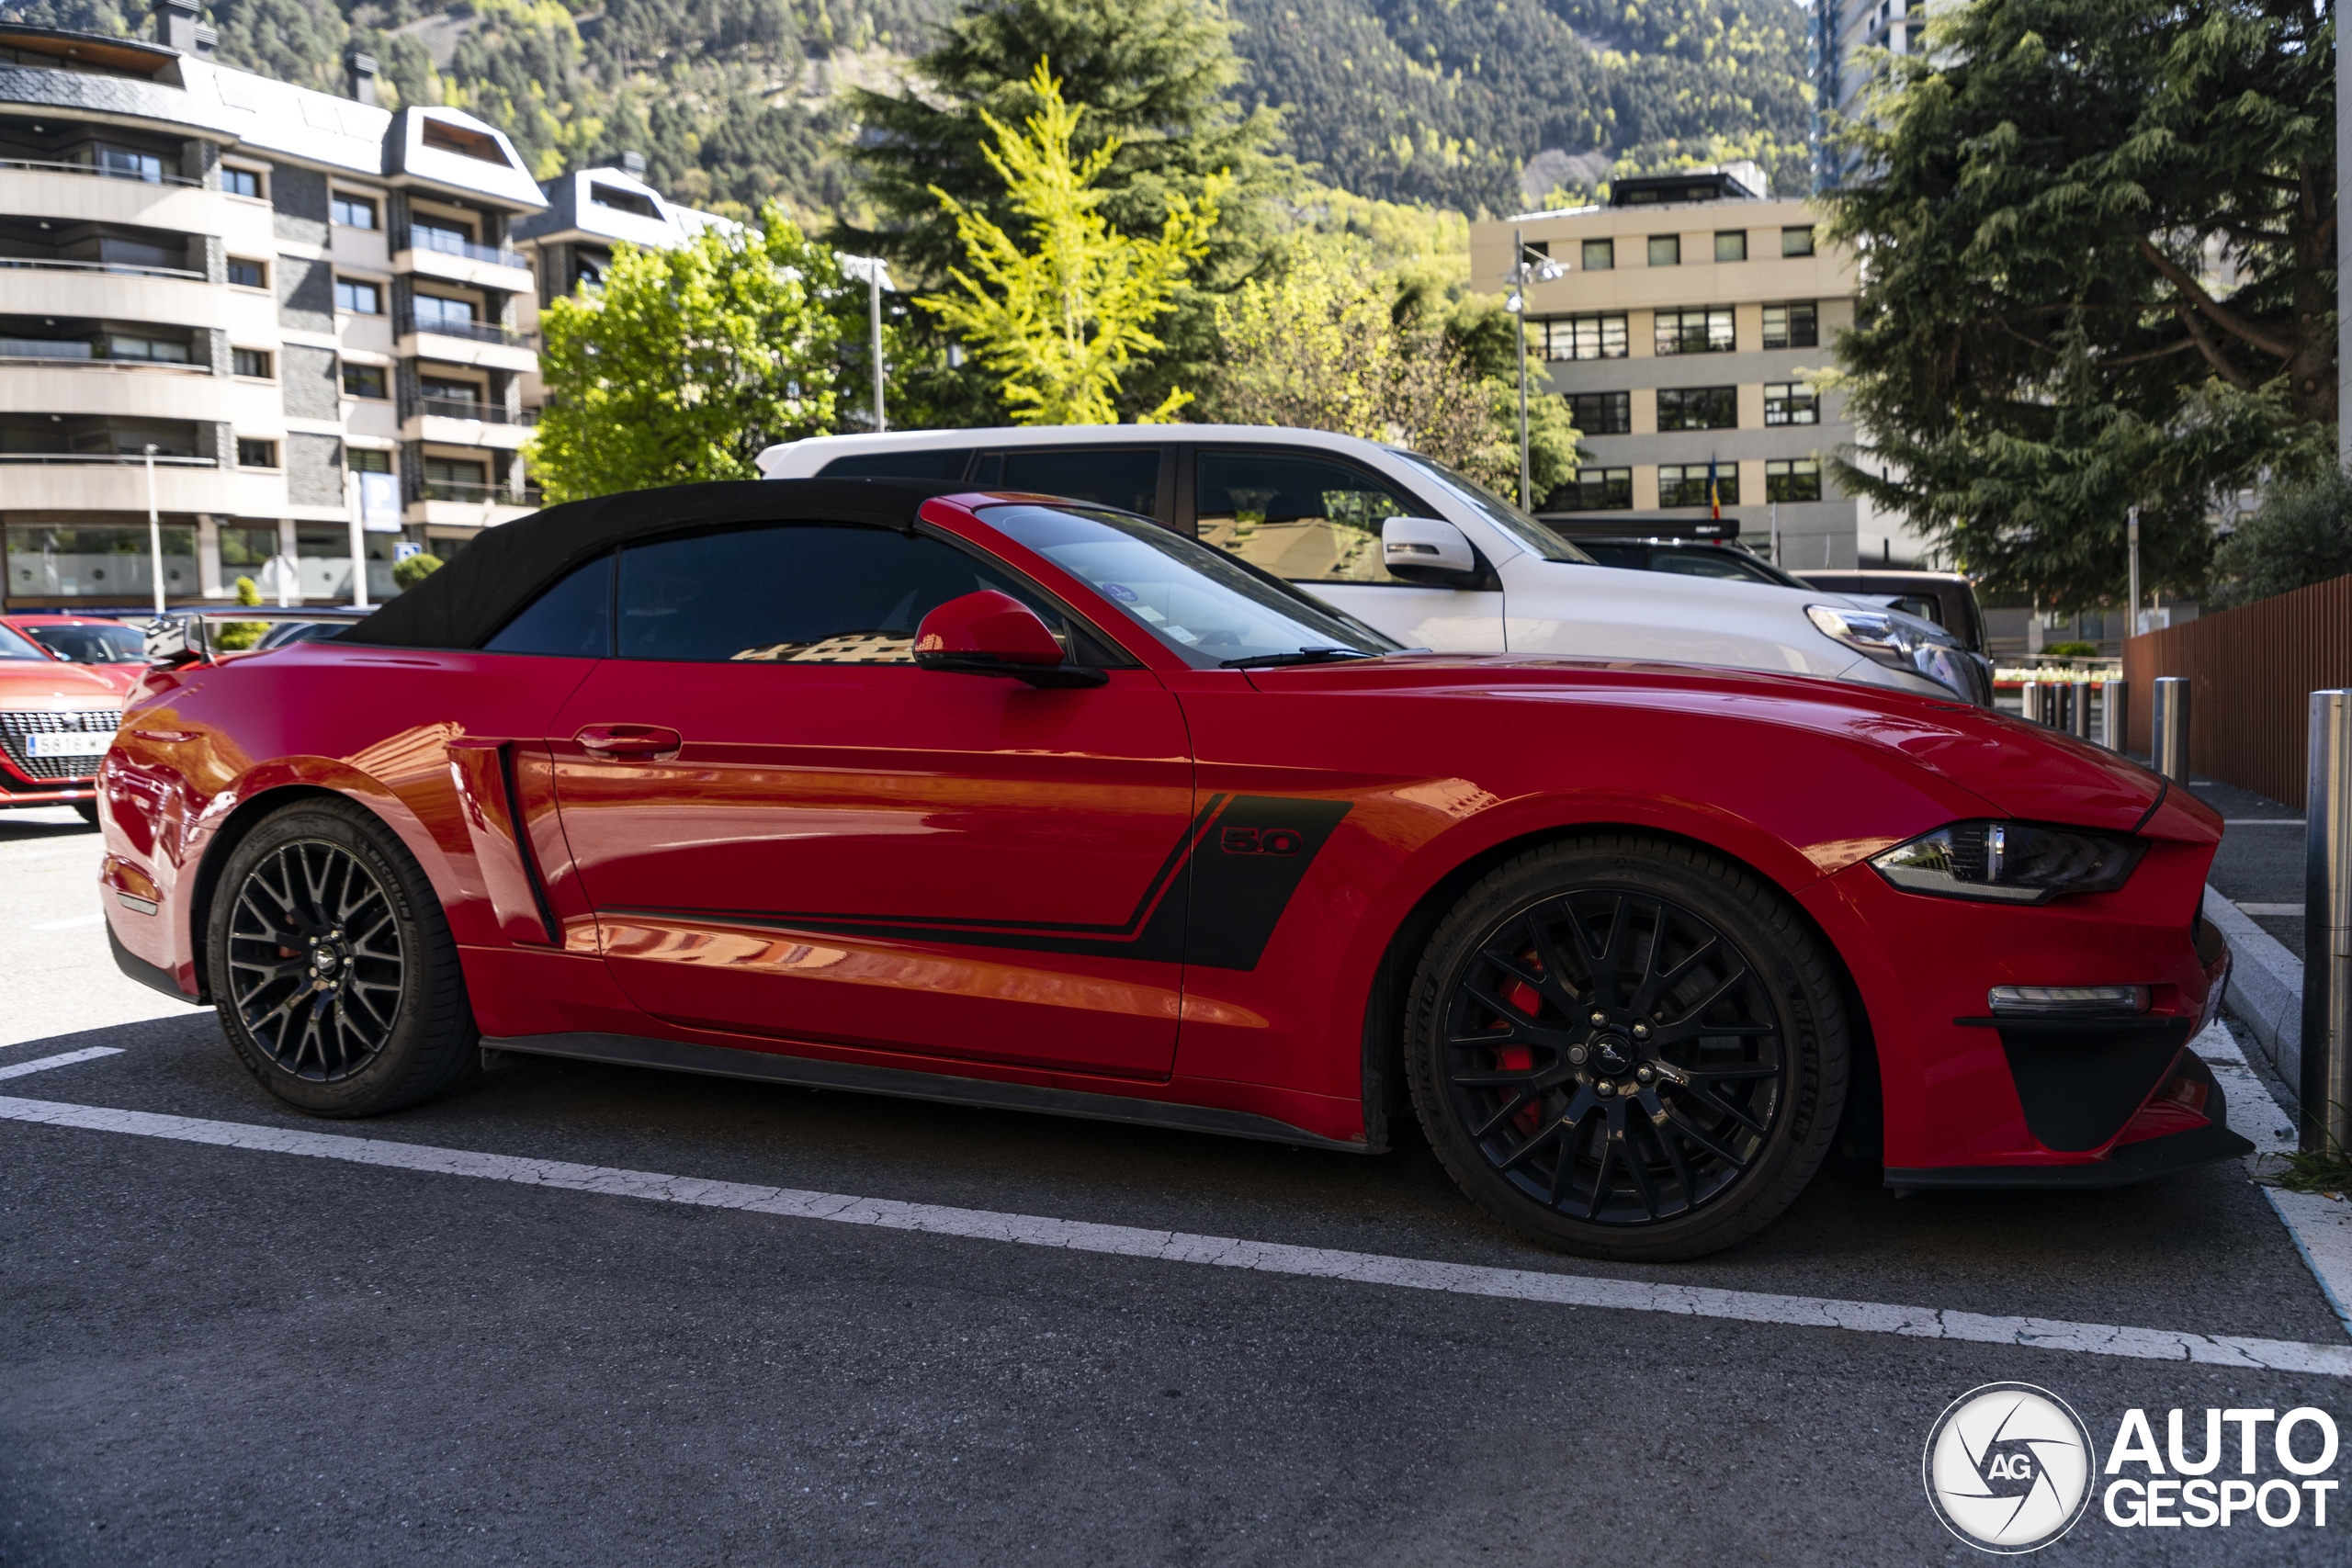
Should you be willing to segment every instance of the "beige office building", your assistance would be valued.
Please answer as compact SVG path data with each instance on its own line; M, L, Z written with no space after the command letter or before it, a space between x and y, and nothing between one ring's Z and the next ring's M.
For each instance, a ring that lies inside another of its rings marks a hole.
M1471 264L1475 288L1508 292L1515 232L1530 251L1524 311L1542 367L1533 395L1566 398L1590 458L1576 484L1537 500L1537 513L1571 534L1736 534L1761 552L1778 522L1781 563L1794 570L1918 560L1921 545L1896 517L1842 493L1826 459L1855 438L1839 394L1815 389L1836 332L1852 322L1855 272L1851 253L1819 240L1816 210L1806 201L1769 199L1750 164L1725 170L1617 180L1609 204L1477 222L1471 229Z
M8 607L135 607L151 601L149 455L168 600L187 604L227 596L237 576L267 577L307 601L346 600L352 589L351 517L362 510L370 593L389 594L392 559L403 546L451 552L481 530L526 511L523 385L537 360L521 324L537 286L510 227L546 202L503 135L461 112L431 107L390 111L373 103L373 62L355 56L349 98L218 66L193 0L162 0L155 43L0 23L0 513Z

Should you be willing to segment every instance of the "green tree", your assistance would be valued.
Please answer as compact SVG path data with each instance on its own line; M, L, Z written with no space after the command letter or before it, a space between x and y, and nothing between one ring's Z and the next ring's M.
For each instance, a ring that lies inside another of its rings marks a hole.
M220 624L212 633L212 645L225 652L251 649L267 631L267 624L259 622L230 622ZM258 607L264 602L253 578L241 576L234 580L232 590L235 600L240 605Z
M403 591L415 587L446 563L431 552L420 552L395 562L391 575L397 588Z
M970 270L949 269L959 292L922 297L917 302L976 349L980 363L1000 376L999 393L1021 423L1116 423L1120 380L1138 354L1163 347L1151 327L1174 309L1173 296L1193 265L1205 254L1227 181L1218 175L1204 180L1198 200L1172 195L1159 235L1143 240L1114 232L1102 211L1108 194L1097 184L1121 145L1113 138L1080 160L1071 146L1086 108L1067 103L1046 61L1038 62L1033 83L1039 108L1027 118L1025 136L980 110L998 145L985 151L1034 249L1025 250L996 223L942 189L933 193L956 223ZM1192 400L1191 392L1173 388L1144 421L1163 422Z
M942 207L936 190L1008 231L1022 219L989 155L994 139L987 118L1018 125L1041 108L1034 68L1042 58L1052 61L1067 101L1087 107L1072 146L1080 161L1115 142L1098 181L1104 197L1099 209L1112 232L1136 240L1159 236L1172 215L1199 207L1213 179L1227 182L1218 203L1225 217L1175 296L1176 309L1155 331L1166 346L1124 382L1120 406L1128 414L1159 407L1176 388L1198 382L1215 350L1211 301L1262 266L1272 234L1269 197L1294 177L1267 150L1279 133L1271 109L1240 115L1229 97L1239 73L1229 26L1206 0L963 0L912 66L909 88L893 96L860 90L849 97L863 134L852 152L875 222L839 231L844 248L887 254L914 287L937 290L967 254L955 214ZM934 423L1000 422L1006 413L988 376L942 367L915 375L910 388ZM935 349L950 336L935 321L918 324Z
M550 502L651 485L758 477L752 459L770 444L830 432L854 369L842 355L845 321L865 317L865 289L844 283L832 252L810 241L773 204L757 223L736 232L715 227L673 251L618 245L599 295L556 299L542 314L541 366L549 398L527 457Z
M2261 510L2224 538L2215 555L2216 585L2207 602L2222 608L2290 592L2352 573L2352 478L2332 466L2311 485L2278 491L2267 498Z
M2333 22L2302 0L1978 0L1941 15L1923 52L1886 61L1871 123L1849 128L1845 139L1871 175L1831 197L1831 232L1860 246L1864 260L1855 328L1838 345L1843 384L1867 442L1842 469L1846 485L1924 524L1954 558L1998 588L2064 607L2111 599L2126 576L2126 507L2142 506L2144 564L2151 587L2194 592L2208 567L2210 500L2263 473L2293 478L2325 461L2335 423Z
M1448 302L1443 288L1417 273L1382 274L1361 242L1331 235L1300 243L1281 274L1247 284L1217 310L1225 361L1204 412L1219 421L1314 428L1403 445L1454 467L1506 494L1517 493L1516 372L1509 355L1519 323L1488 297ZM1531 406L1531 467L1539 496L1575 478L1577 437L1562 398L1539 398Z

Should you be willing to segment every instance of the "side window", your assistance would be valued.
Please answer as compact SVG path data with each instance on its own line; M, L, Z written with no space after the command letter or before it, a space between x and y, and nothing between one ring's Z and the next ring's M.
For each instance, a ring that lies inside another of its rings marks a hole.
M1098 503L1157 518L1161 457L1159 448L1099 447L1064 450L1012 450L984 454L971 481L978 487L1035 493Z
M1040 600L1033 589L941 540L878 527L819 524L776 524L671 538L624 548L620 563L618 651L622 658L679 661L811 662L911 665L914 634L924 615L942 603L985 588L1005 592L1036 610L1067 643L1068 630L1060 612Z
M1383 566L1379 528L1387 517L1415 514L1415 510L1371 473L1334 459L1261 449L1199 452L1195 492L1198 537L1290 581L1306 582L1402 583Z
M578 568L549 588L485 644L484 650L561 657L610 657L613 557L608 553Z
M846 455L827 464L819 471L821 478L888 478L951 482L962 479L972 450L967 447L941 450L888 451Z

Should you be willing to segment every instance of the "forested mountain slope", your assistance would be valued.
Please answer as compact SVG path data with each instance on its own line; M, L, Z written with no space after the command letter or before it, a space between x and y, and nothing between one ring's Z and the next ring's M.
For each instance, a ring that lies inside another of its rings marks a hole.
M1803 188L1804 15L1789 0L1227 0L1247 70L1244 100L1283 107L1288 149L1329 183L1360 195L1483 211L1510 211L1560 186L1586 186L1616 162L1647 169L1681 158L1756 157L1781 191ZM855 199L834 146L854 130L832 99L842 80L873 80L922 47L930 19L951 0L211 0L224 61L323 89L341 90L344 50L370 49L404 100L457 103L509 130L543 176L632 148L645 152L656 185L707 206L782 197L806 211L840 212ZM112 32L146 30L141 0L0 0L0 12L17 19Z

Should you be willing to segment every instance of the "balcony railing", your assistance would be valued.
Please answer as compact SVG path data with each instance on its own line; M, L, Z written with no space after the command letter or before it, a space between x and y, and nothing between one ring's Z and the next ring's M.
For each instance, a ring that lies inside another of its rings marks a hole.
M174 175L161 174L151 176L140 171L103 167L96 164L70 162L0 159L0 170L23 170L41 172L57 172L143 183L202 188L202 181Z
M413 314L404 314L396 319L397 334L428 333L489 344L522 347L530 346L530 335L492 323L437 319L420 320Z
M51 271L73 271L206 281L206 275L200 271L117 263L40 258L0 257L0 268Z
M537 411L527 409L510 412L505 406L466 399L424 396L418 400L416 412L429 416L479 421L487 424L528 425L537 423Z
M100 355L86 342L11 338L0 338L0 363L71 367L77 369L168 371L212 375L210 364L179 360Z
M148 460L143 454L101 453L55 453L0 451L0 463L12 464L143 466ZM210 457L159 454L152 459L156 467L187 468L218 467L216 459Z
M523 503L509 487L487 482L426 479L419 498L425 501L481 504L517 505Z
M481 245L446 231L413 225L409 236L409 248L462 256L486 264L519 267L526 265L519 252L507 247Z

